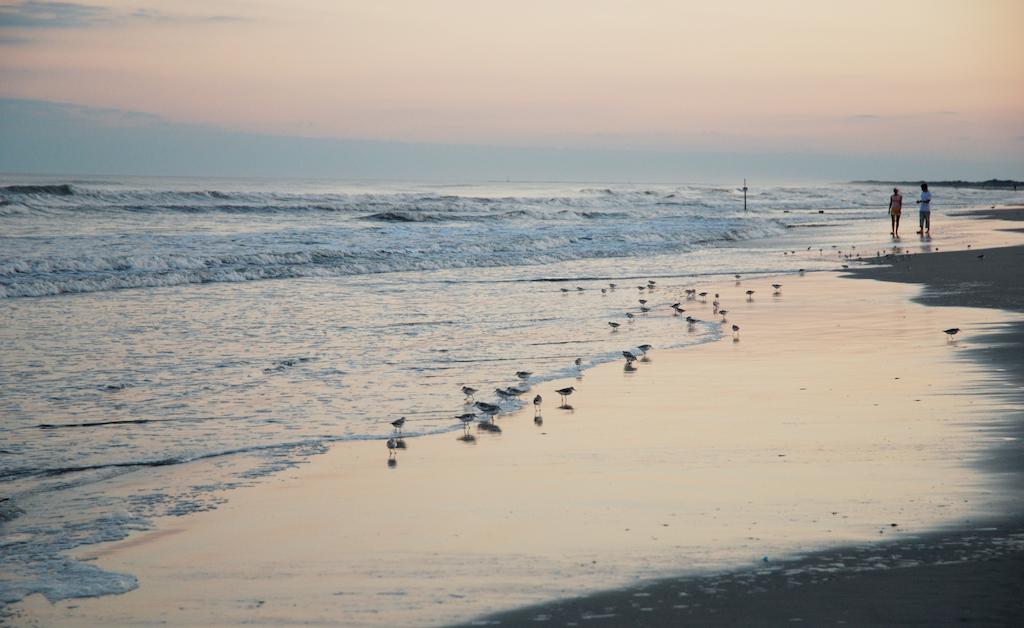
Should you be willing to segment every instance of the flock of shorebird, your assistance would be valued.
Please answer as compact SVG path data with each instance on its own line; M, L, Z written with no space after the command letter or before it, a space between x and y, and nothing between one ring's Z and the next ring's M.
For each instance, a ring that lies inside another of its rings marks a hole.
M500 405L474 399L479 389L463 384L461 391L465 397L464 402L469 410L454 417L463 424L464 432L462 439L470 442L476 439L469 433L470 424L476 421L480 430L498 433L502 430L493 420L502 410ZM643 317L655 308L645 296L653 293L657 287L656 280L649 280L644 284L635 286L639 293L637 312L627 311L624 315L627 324L634 323L639 315ZM493 389L499 399L507 400L517 399L530 390L531 371L520 370L515 372L515 376L519 381L519 385ZM395 462L396 450L406 448L401 436L406 420L404 416L390 422L395 432L386 442L389 453L389 464L393 466ZM682 306L686 302L699 301L706 304L710 293L692 288L685 288L683 300L668 304L674 316L682 316L687 310ZM647 360L647 354L653 347L649 344L641 344L635 347L622 351L626 371L636 370L635 362ZM719 324L727 324L728 310L722 307L719 293L713 293L712 316L720 317ZM574 409L568 403L568 399L576 390L574 386L554 390L561 398L560 409ZM535 422L541 424L542 395L536 394L532 400ZM690 331L703 321L686 314L685 320ZM611 283L599 289L603 296L619 288L618 284ZM739 342L740 325L731 324L733 342ZM950 341L961 329L955 327L943 330ZM618 321L607 321L612 332L617 332L623 323ZM779 283L772 283L773 296L780 296L783 286ZM575 290L560 288L561 293L583 292L587 289L576 285ZM578 357L574 361L574 367L579 373L583 368L583 359ZM747 302L752 302L756 290L749 289L745 291ZM734 274L736 286L741 285L742 275ZM839 251L840 257L853 257L853 255ZM806 270L801 268L798 272L802 277Z

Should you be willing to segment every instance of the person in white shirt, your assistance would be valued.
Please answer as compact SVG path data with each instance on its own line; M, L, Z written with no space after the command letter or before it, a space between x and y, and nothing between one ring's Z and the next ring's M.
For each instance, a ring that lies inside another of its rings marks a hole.
M919 207L919 229L916 233L930 236L930 222L931 208L930 203L932 198L931 194L928 190L928 183L922 183L920 199L916 201Z

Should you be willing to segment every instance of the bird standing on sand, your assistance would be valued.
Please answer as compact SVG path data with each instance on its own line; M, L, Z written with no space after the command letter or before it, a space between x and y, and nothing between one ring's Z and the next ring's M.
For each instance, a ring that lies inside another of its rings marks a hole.
M738 334L740 330L739 326L733 323L732 328L733 336L734 340L738 339Z
M500 411L500 407L496 405L481 401L477 401L474 405L483 412L483 413L492 417Z
M568 293L569 291L569 289L567 288L560 288L560 291L563 293Z
M461 389L467 399L473 400L475 394L478 390L474 388L467 386L462 386Z
M617 284L615 283L609 283L608 286L609 288L614 290L617 286Z
M752 301L752 297L755 292L754 290L748 290L746 291L747 299L748 301Z
M468 429L470 424L476 417L475 413L465 413L455 417L462 422L464 429Z
M726 317L728 310L724 309L719 309L719 313L722 317L722 323L726 322Z
M630 351L624 349L622 352L623 357L626 359L627 363L632 363L638 359L636 355Z
M542 398L543 397L539 394L534 397L533 401L533 405L535 410L535 415L539 415L541 411Z
M698 295L701 299L702 302L706 302L707 292L700 292Z
M522 370L515 373L516 377L522 380L528 380L533 373L529 371L522 371Z
M646 299L640 299L638 300L640 305L647 305L645 304L649 301Z
M652 345L648 344L642 344L637 347L641 352L644 355L646 355L648 351L652 349L653 347Z
M943 330L946 335L948 340L952 340L956 334L960 333L960 328L951 328Z
M391 424L395 429L399 433L401 433L403 427L407 419L403 416L396 420L391 422Z
M777 283L773 284L772 285L772 286L774 290L774 294L780 294L781 292L782 285Z
M576 365L577 370L582 370L582 362L583 364L582 358L578 357L574 360L575 367Z
M562 407L565 407L567 404L567 397L571 395L575 390L575 388L570 386L570 387L559 389L555 391L561 396L562 400Z
M631 312L626 312L625 315L629 322L633 322L635 317Z
M612 329L613 330L615 330L620 327L620 324L616 322L609 321L608 324Z

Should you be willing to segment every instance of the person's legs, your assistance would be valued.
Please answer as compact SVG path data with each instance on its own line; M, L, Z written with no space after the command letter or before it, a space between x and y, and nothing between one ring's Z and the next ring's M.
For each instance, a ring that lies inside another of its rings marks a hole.
M894 236L898 238L899 236L899 231L900 215L898 212L894 217Z
M919 212L919 228L917 232L915 233L919 234L923 234L924 225L925 217L925 213L923 212Z
M923 214L923 227L925 230L926 235L930 235L930 211Z
M891 212L891 234L889 234L895 236L895 233L897 218L895 213Z

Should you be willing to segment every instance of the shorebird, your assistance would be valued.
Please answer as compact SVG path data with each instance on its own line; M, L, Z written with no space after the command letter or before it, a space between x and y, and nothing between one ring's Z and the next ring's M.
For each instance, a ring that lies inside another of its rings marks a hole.
M985 254L980 254L976 256L978 260L983 260L985 256Z
M739 284L741 279L741 275L739 274L734 274L734 277L736 281L737 285Z
M510 393L516 396L521 395L527 392L529 388L522 388L510 386L505 389L505 390Z
M507 389L496 388L494 392L500 397L505 399L509 399L517 397L516 393L512 392L511 390Z
M562 400L562 405L564 408L567 404L567 397L575 392L575 388L571 386L570 387L559 389L555 391L561 396Z
M647 283L649 286L653 286L656 285L656 281L654 280L648 280Z
M806 273L805 269L801 268L797 270L800 275L804 275L805 271Z
M708 293L705 291L706 292L701 292L697 295L701 298L702 302L706 302L706 298Z
M782 285L777 283L773 284L772 285L772 286L775 292L775 294L780 294L781 292Z
M477 401L474 405L476 407L484 413L488 415L492 416L500 412L500 407L496 405L481 401Z
M652 310L651 309L651 308L644 306L642 306L639 308L641 312L645 314Z
M746 291L747 299L748 301L752 301L752 297L755 292L754 290L748 290Z
M727 309L721 309L720 311L719 309L719 313L722 317L722 323L726 322Z
M568 293L569 291L569 289L567 288L560 288L560 291L563 293Z
M677 302L677 303L672 304L670 307L674 310L676 316L677 315L678 315L685 311L685 309L681 307L681 304Z
M608 325L613 329L611 330L615 330L620 327L620 324L616 322L610 321L609 320Z
M636 355L630 351L624 349L622 352L623 357L626 359L627 363L630 363L635 361L638 359Z
M585 290L584 288L577 286L576 285L576 290L581 292Z
M645 304L649 301L646 299L642 299L642 298L638 300L638 301L640 305L647 305Z
M391 424L397 432L401 433L403 427L407 419L403 416L396 420L391 422Z
M647 352L653 348L652 345L648 344L642 344L637 347L645 356Z
M582 365L583 363L582 358L578 357L574 360L575 367L576 365L577 370L582 370Z
M609 288L614 290L617 286L617 284L615 283L609 283L608 286Z
M600 291L602 295L606 294L607 293L607 289L605 288L601 288Z
M522 370L515 373L516 377L522 380L528 380L533 373L529 371L522 371Z
M628 322L633 322L635 318L634 314L630 312L625 312L625 317L630 321Z
M693 331L695 325L698 321L698 320L690 316L686 316L686 321L688 325L688 330Z
M953 339L954 336L960 332L960 328L949 328L942 331L947 335L947 339Z
M692 300L696 298L696 289L688 288L690 289L685 289L686 298L689 300Z
M462 386L461 390L465 394L466 398L472 400L475 394L478 390L474 388L467 386Z
M647 289L647 286L641 285L637 285L639 286L636 286L639 291L642 291Z
M740 331L740 327L738 325L734 324L732 326L733 337L734 339L738 339L738 332Z
M473 413L465 413L455 417L462 422L464 429L468 430L469 425L472 421L476 419L476 415Z
M842 264L841 267L844 269L848 269L849 267L850 266L846 264Z
M535 415L539 415L541 410L542 396L539 394L534 397L533 401L533 405L535 409Z

